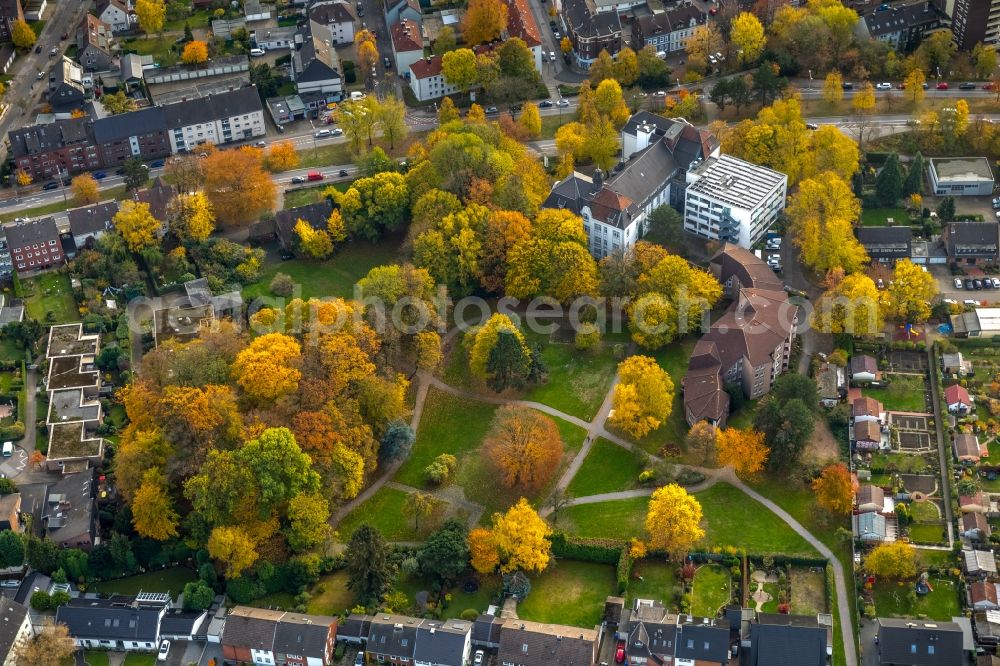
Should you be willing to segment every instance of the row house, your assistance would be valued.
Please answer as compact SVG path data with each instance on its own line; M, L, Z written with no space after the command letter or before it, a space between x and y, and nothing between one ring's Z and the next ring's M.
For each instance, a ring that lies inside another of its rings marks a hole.
M77 59L82 67L87 71L105 71L111 69L118 47L114 40L111 26L91 14L87 14L76 29Z
M21 0L0 0L0 41L4 42L8 42L12 40L12 27L15 22L20 21L24 21L25 17Z
M946 226L942 234L946 249L949 263L965 265L992 265L997 263L1000 246L1000 225L996 222L952 222Z
M58 228L52 216L30 220L19 219L3 228L14 267L21 273L44 269L64 264L65 260L60 242Z
M911 259L913 242L912 235L912 228L908 225L893 225L884 227L862 226L855 229L855 235L872 262L892 266L898 261L904 259Z
M85 649L97 649L153 652L158 648L161 635L160 626L169 606L169 595L141 593L135 596L123 596L115 595L108 599L86 598L74 598L56 610L56 623L66 626L76 646Z
M35 630L27 607L7 598L2 598L0 602L0 662L5 666L16 666L19 662L18 655L25 643L35 636Z
M691 4L680 6L668 11L640 16L632 23L633 46L637 52L649 44L658 52L671 53L684 50L688 41L698 26L706 23L707 15L700 7Z
M443 73L442 56L435 55L429 57L418 59L409 66L410 79L409 84L416 98L420 101L428 101L456 93L459 89L445 80Z
M943 666L965 663L965 653L963 647L963 630L957 623L951 622L887 618L877 618L876 640L872 650L877 654L871 655L880 666L905 666L915 664L923 666Z
M28 172L36 182L102 168L116 168L132 157L145 161L161 159L173 153L189 151L206 142L221 145L264 135L266 131L263 108L256 87L249 86L240 89L102 118L76 118L9 131L10 153L18 168Z
M410 617L384 614L375 616L371 621L365 648L368 658L379 663L402 664L413 664L417 666L463 666L468 662L471 649L471 622L457 620L424 620Z
M333 663L334 646L337 636L337 619L333 617L292 613L241 606L231 608L227 616L221 639L223 656L226 660L244 663L272 665L283 664L290 666L327 666Z
M46 355L49 365L46 384L49 400L49 410L45 420L49 430L49 448L45 464L48 469L68 473L86 470L89 466L98 464L103 456L104 440L94 434L102 419L102 407L99 399L102 383L95 361L100 347L99 334L84 334L82 324L67 324L50 327Z
M97 3L95 13L99 19L111 27L112 33L126 33L135 29L139 21L136 13L129 2L120 0L101 0Z
M391 44L397 72L410 72L411 65L424 58L424 39L421 24L411 19L405 18L390 26L390 31Z

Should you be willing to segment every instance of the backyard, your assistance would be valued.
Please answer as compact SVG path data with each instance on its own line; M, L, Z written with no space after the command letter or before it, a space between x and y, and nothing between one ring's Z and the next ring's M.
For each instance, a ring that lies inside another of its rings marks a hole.
M961 611L956 583L949 579L933 579L929 581L934 590L926 595L915 595L913 582L877 581L873 590L876 611L880 617L925 617L932 620L947 621L954 617L961 615Z
M68 275L58 272L48 272L36 277L20 281L25 300L27 316L45 324L54 324L78 321L80 316L72 291Z
M626 607L631 607L634 599L649 599L662 602L666 607L670 608L674 607L674 587L676 583L676 566L669 563L650 560L642 560L634 565L631 578L629 582Z
M517 606L519 618L540 622L560 624L589 628L599 624L606 596L616 593L615 568L609 565L563 560L552 562L544 572L531 580L532 587L529 596Z
M731 600L731 577L729 572L725 567L717 565L704 565L698 568L693 581L691 612L694 616L714 617L719 609Z
M862 391L865 395L879 400L888 411L927 412L925 397L926 385L923 377L908 375L891 374L886 376L889 381L888 387L866 388Z
M908 213L903 208L866 208L862 210L862 222L864 226L888 226L890 218L892 221L892 225L909 225L910 222Z
M195 581L197 577L192 570L182 567L173 567L139 575L97 583L93 586L95 591L105 594L135 595L141 591L170 593L171 598L176 599L186 583Z

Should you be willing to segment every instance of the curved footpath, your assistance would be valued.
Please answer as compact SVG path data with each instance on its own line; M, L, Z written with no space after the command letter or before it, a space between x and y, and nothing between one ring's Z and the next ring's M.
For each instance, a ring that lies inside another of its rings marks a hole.
M451 386L435 376L422 371L417 374L417 394L410 426L416 434L418 429L429 388L433 387L451 395L496 405L513 404L532 408L583 428L588 432L583 445L557 483L555 488L564 490L581 467L595 440L602 437L630 451L638 449L635 445L608 431L604 425L612 406L614 389L620 380L617 372L595 418L589 422L544 404L533 401L515 400L480 394ZM747 485L737 477L732 467L720 468L704 468L685 465L706 475L705 480L687 489L691 492L703 491L720 481L728 483L770 510L828 560L833 568L845 663L858 664L854 626L851 615L846 574L842 565L832 551L782 508ZM376 481L331 517L331 523L335 525L386 485L405 490L409 488L391 481L405 459L401 459L392 463ZM569 506L595 503L640 497L650 495L653 489L638 489L573 498L567 502ZM470 510L480 505L464 502L463 508ZM540 513L544 516L551 513L551 507L544 507ZM477 521L482 512L473 513Z

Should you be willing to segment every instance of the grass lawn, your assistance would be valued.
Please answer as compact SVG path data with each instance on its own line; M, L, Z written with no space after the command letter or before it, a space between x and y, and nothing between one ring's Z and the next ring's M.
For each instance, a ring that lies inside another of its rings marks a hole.
M22 280L26 301L27 316L44 323L64 323L77 321L81 318L71 289L69 276L61 273L50 272L28 280ZM53 319L49 320L46 316L49 312L53 313Z
M586 352L577 351L572 344L542 342L542 358L548 370L548 379L546 383L531 387L523 398L546 404L566 413L589 421L595 416L606 395L617 365L613 355L612 345L606 344L596 351Z
M913 502L909 504L909 509L913 519L917 522L938 522L941 518L941 511L933 501L923 501L921 502Z
M825 573L821 571L813 571L807 567L792 567L790 579L791 587L791 612L797 615L813 615L826 612L826 586Z
M501 589L501 581L499 576L485 576L479 578L480 586L474 593L467 593L460 587L446 591L452 596L452 600L446 608L442 608L442 619L458 618L465 609L473 609L480 613L484 612ZM421 591L431 591L433 583L421 577L400 578L394 585L394 589L405 594L411 605L415 605L415 595ZM417 608L412 608L413 613L418 616L422 615Z
M355 283L376 266L395 263L398 253L398 243L389 239L379 244L357 241L347 245L331 258L323 261L311 261L296 259L267 264L263 267L260 281L244 288L242 293L244 300L251 301L257 297L270 297L269 285L275 274L280 272L291 276L301 290L301 298L334 296L344 298L352 298Z
M143 574L109 581L103 581L95 584L94 591L106 594L113 594L134 595L141 591L146 592L169 593L173 599L177 598L186 583L195 581L198 577L192 570L181 567L173 567Z
M909 526L909 532L911 541L919 543L947 543L947 538L946 527L944 523L928 523L926 524L916 523Z
M886 410L898 411L925 412L927 408L925 403L924 392L927 388L922 377L898 375L888 375L891 381L888 387L882 388L863 388L863 393L882 402Z
M675 566L670 563L646 560L636 563L633 569L632 577L629 582L627 607L632 607L634 599L650 599L662 602L666 608L674 608L674 586L676 582Z
M165 36L161 38L155 37L130 39L124 40L123 51L134 52L140 55L149 55L153 57L154 62L165 68L176 64L179 58L179 53L173 49L175 38Z
M84 652L84 659L89 666L108 666L109 660L107 652L89 650Z
M276 592L251 601L248 605L259 608L264 608L291 611L296 605L293 595L285 592Z
M961 614L956 582L946 579L930 579L930 583L934 591L926 595L918 595L915 604L910 604L909 593L915 583L911 581L900 583L887 580L877 582L874 588L875 607L880 617L910 617L925 616L931 620L946 621Z
M893 218L893 225L909 225L909 217L905 210L901 208L871 208L862 210L862 222L864 226L888 226L888 218Z
M751 401L747 401L737 410L730 414L726 421L728 428L747 429L752 427L757 403L757 399Z
M918 547L917 551L919 559L920 566L924 567L937 566L957 566L956 558L951 551L931 550L923 550Z
M727 569L718 565L705 565L698 568L693 581L691 613L697 616L714 617L719 608L728 603L731 598L731 576Z
M308 606L309 613L323 615L339 615L353 608L356 602L354 593L347 588L347 573L345 569L331 574L324 575L311 591L312 597Z
M577 497L629 489L636 485L639 473L643 471L642 461L634 454L602 438L597 440L568 487L569 494Z
M24 351L17 346L13 339L5 337L0 337L0 360L19 362L25 358Z
M561 560L551 563L546 571L531 580L532 586L531 592L518 608L518 616L524 619L546 623L554 623L587 628L591 628L600 622L606 597L617 592L614 566L591 563Z
M156 654L130 652L126 654L123 664L123 666L156 666Z
M415 442L410 455L397 474L395 481L416 487L423 487L425 483L423 469L442 453L450 453L456 456L479 447L488 431L495 411L497 407L473 400L468 400L449 395L432 388L427 397Z
M703 527L706 533L703 543L709 546L729 545L744 548L753 553L770 553L815 555L815 551L778 517L734 487L724 483L720 483L696 495L703 508ZM644 522L649 498L641 497L616 501L567 507L560 512L560 528L578 536L625 539L645 536Z
M425 521L416 530L411 518L405 517L402 509L408 493L392 487L383 487L349 514L337 527L341 538L347 540L360 525L366 522L378 528L387 541L414 541L422 539L438 522L437 520ZM440 506L443 512L437 517L443 520L450 515L452 505L444 503Z
M165 21L163 28L164 32L173 31L183 31L185 24L192 29L209 27L213 12L212 8L211 9L196 10L186 14L184 18Z

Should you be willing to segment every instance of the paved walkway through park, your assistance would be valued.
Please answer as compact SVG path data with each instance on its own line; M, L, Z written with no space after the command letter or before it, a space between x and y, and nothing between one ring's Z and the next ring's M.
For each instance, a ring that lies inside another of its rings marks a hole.
M498 405L513 404L532 408L583 428L588 432L584 444L556 485L556 490L564 490L581 467L596 438L602 437L630 451L638 450L635 445L608 431L604 426L612 405L614 390L620 379L616 373L597 415L589 422L539 402L500 398L454 387L428 373L421 371L416 376L417 395L410 425L415 434L418 430L428 391L432 387L458 397ZM687 489L691 492L699 492L721 481L728 483L763 505L777 516L828 560L833 568L843 648L847 664L857 664L857 652L845 570L832 551L782 508L741 481L732 467L716 468L685 466L705 474L705 480ZM330 520L335 525L385 485L409 492L416 489L391 481L403 463L402 459L393 462L371 486L341 508ZM569 499L563 506L587 504L646 496L652 493L653 489L638 489ZM467 500L448 497L448 501L456 502L468 511L478 509L474 521L470 520L470 525L477 524L484 508ZM553 507L544 507L540 515L548 515Z

